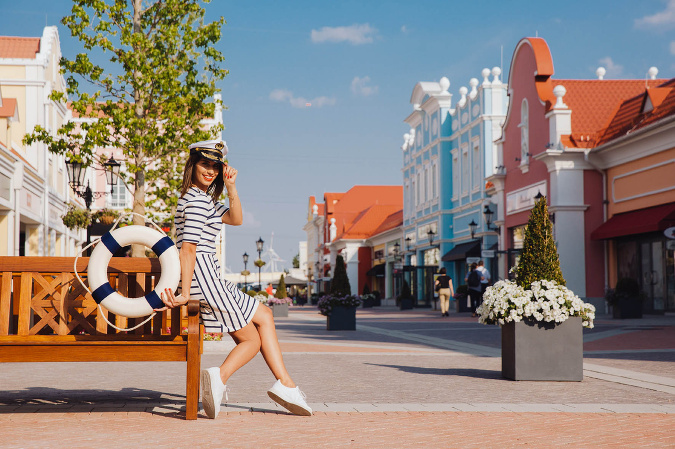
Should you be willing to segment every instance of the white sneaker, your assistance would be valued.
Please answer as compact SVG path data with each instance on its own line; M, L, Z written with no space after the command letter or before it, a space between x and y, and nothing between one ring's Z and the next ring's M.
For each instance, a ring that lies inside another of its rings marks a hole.
M220 367L213 367L201 371L202 401L204 411L209 418L214 419L216 418L220 410L221 403L224 395L227 403L227 386L223 384L220 375Z
M269 397L295 415L308 416L312 416L312 409L307 404L305 400L306 396L299 388L300 387L290 388L285 386L278 380L268 392Z

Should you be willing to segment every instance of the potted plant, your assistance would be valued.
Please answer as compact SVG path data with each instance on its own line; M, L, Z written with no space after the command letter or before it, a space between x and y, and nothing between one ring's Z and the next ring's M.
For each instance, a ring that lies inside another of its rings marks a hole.
M119 212L111 209L104 208L93 212L92 217L92 221L100 223L104 225L112 225L117 218L119 218Z
M327 330L356 330L356 308L362 303L357 296L351 295L351 289L342 256L338 255L336 261L334 276L331 282L331 289L329 294L320 298L318 302L318 307L321 314L327 317Z
M375 304L375 295L373 295L370 291L368 284L365 284L362 292L361 299L363 308L372 308Z
M85 229L90 225L91 221L91 217L90 213L86 210L78 208L73 204L69 204L67 212L61 217L64 225L68 228L72 230L79 229Z
M268 306L272 309L273 315L275 317L288 317L288 310L289 306L292 302L292 299L288 297L287 291L286 289L284 276L283 273L280 277L279 283L275 294L273 298L269 298L267 302Z
M596 307L583 301L565 286L550 223L545 197L541 197L535 204L529 219L523 244L523 252L515 271L515 281L502 280L485 290L482 303L477 309L480 324L500 324L502 331L502 375L509 379L520 380L581 381L583 377L583 337L582 326L592 328Z
M646 297L645 293L641 291L638 281L632 278L622 278L618 280L614 289L609 289L606 291L605 298L607 302L612 308L613 318L618 319L642 318L642 304Z
M397 298L398 305L400 310L404 310L413 309L414 305L414 301L412 296L408 282L404 280L402 285L401 294Z

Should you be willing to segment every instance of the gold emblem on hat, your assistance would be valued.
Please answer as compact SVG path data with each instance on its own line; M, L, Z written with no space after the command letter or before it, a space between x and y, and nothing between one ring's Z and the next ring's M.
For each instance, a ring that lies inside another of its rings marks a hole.
M222 142L219 142L215 144L215 148L219 150L221 150L225 147L224 146Z

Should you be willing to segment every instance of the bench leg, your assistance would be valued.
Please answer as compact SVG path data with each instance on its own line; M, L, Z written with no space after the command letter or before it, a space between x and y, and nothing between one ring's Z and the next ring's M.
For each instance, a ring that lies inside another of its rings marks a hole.
M201 353L200 352L200 333L198 317L198 301L191 300L188 309L188 322L187 365L186 388L186 420L197 420L200 383ZM196 314L195 311L195 304L196 306Z

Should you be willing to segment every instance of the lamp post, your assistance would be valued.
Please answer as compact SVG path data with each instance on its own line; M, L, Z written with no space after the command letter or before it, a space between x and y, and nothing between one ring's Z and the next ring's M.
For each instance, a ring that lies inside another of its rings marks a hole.
M244 272L245 280L245 290L248 291L247 286L247 265L249 257L249 255L245 252L242 257L243 257L244 266L245 266Z
M430 246L433 246L433 238L434 238L436 234L430 227L429 230L427 232L429 243Z
M264 242L260 236L259 238L256 242L256 245L257 251L259 255L258 260L261 260L261 254L263 250L263 246ZM259 278L259 286L260 290L262 290L261 277L261 268L260 264L258 264Z
M97 199L109 193L112 194L114 186L119 175L121 164L111 156L109 160L103 164L103 169L93 168L96 170L105 170L107 184L110 186L110 192L106 191L100 192L92 192L88 180L86 186L83 185L86 171L86 167L80 162L71 160L66 162L69 179L69 185L76 194L85 201L86 208L89 212L94 199ZM90 231L91 223L87 228L87 239L86 244L90 245ZM87 249L87 255L90 255L91 249Z
M472 241L474 239L476 230L478 225L477 224L473 219L469 224L469 228Z
M486 204L484 208L483 214L485 219L487 231L495 231L499 228L495 227L494 229L491 227L492 223L492 219L494 212L490 209L489 205Z

